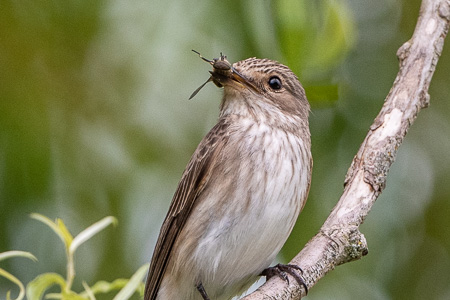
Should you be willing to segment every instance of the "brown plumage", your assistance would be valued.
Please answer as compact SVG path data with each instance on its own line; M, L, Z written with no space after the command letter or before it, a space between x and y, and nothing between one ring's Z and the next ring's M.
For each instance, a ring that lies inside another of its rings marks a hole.
M271 60L251 58L232 65L222 56L210 62L213 67L209 81L224 89L219 120L198 146L182 176L165 219L153 254L145 291L145 299L203 299L197 288L202 286L211 299L229 299L235 295L243 292L272 261L288 237L306 200L310 182L312 164L308 120L309 106L302 87L297 78L287 67Z

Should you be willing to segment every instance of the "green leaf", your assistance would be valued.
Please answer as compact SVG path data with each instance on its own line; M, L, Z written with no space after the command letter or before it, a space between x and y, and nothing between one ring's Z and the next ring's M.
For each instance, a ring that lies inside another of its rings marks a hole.
M90 289L94 294L105 293L107 293L115 290L119 290L123 288L128 282L128 279L119 278L110 283L105 281L99 281L94 284ZM80 295L85 296L87 296L87 292L82 292L84 293L80 293Z
M24 257L34 261L37 261L37 259L34 255L29 252L14 250L12 251L8 251L0 253L0 261L13 257Z
M60 285L61 291L65 291L66 284L64 278L58 274L54 273L45 273L38 276L27 285L26 291L27 299L30 300L41 300L45 292L49 288L54 285Z
M24 298L25 294L25 288L21 281L14 276L8 272L0 268L0 276L4 277L12 282L18 286L20 291L18 297L14 300L20 300ZM1 253L0 254L0 261L5 260L9 258L16 257L24 257L30 259L34 261L37 261L37 259L34 255L29 252L21 251L13 250L15 251L8 251ZM8 291L6 295L6 300L10 300L10 291Z
M1 276L9 280L18 286L20 291L18 296L16 299L16 300L20 300L24 298L25 294L25 290L24 286L21 281L14 276L8 272L0 268L0 276ZM6 295L6 299L10 300L10 291L8 291Z
M125 300L129 299L140 286L143 285L143 279L144 279L149 267L149 264L144 264L146 265L141 266L130 279L126 285L113 299L114 300Z
M48 218L40 214L36 213L29 214L32 218L37 220L45 224L51 228L58 236L63 242L68 250L70 246L73 239L72 235L70 233L67 229L62 220L58 219L54 222Z
M89 286L84 280L82 283L82 284L85 290L86 294L90 300L96 300L95 296L93 292Z
M69 291L71 292L54 293L48 294L44 297L47 299L53 299L72 300L89 300L89 298L87 298L75 293L76 292Z
M112 224L115 225L117 224L117 219L111 216L108 216L90 226L77 235L73 240L69 248L69 253L74 253L78 247L106 227Z
M63 219L57 218L55 222L63 236L63 240L67 248L69 248L72 243L73 239L73 236L72 236L62 220Z

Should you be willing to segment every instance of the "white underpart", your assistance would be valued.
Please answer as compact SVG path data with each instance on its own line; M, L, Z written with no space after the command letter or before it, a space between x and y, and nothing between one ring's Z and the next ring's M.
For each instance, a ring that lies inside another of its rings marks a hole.
M222 182L209 182L207 187L202 193L185 226L192 228L189 223L195 221L207 227L198 231L192 230L190 236L199 235L194 248L180 247L180 253L191 252L187 259L175 260L173 271L181 275L177 282L173 279L163 280L159 294L161 299L201 299L200 294L192 287L201 281L211 299L221 300L228 299L232 295L243 292L256 280L261 271L268 267L275 258L288 237L304 204L309 182L310 159L309 154L301 150L304 146L304 141L294 134L273 126L272 120L262 116L256 121L240 99L235 99L224 112L234 119L229 140L227 146L222 150L230 161L238 160L241 164L230 166L227 161L215 167L215 172L221 172ZM268 104L260 103L260 107L253 108L261 111L270 109L286 122L289 121L279 110ZM180 295L180 291L190 290L192 293ZM290 122L299 121L292 118Z

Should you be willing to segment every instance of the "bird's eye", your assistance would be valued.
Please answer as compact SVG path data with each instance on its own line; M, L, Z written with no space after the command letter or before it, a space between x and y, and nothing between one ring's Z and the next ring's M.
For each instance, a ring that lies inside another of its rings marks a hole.
M282 85L281 80L278 76L271 76L268 82L269 86L274 90L278 90L281 89Z

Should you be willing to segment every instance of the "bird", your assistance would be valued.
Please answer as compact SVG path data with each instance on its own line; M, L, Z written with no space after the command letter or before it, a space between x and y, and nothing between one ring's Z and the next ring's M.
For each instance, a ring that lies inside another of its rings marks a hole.
M311 143L308 117L310 108L304 89L295 74L286 66L274 60L253 57L231 64L224 54L210 61L193 50L212 66L209 79L193 93L191 99L207 82L212 82L223 91L217 124L208 132L196 149L182 175L161 228L150 264L145 290L145 300L207 300L211 299L224 300L241 295L261 276L270 277L277 274L286 277L285 271L295 276L296 280L307 288L305 283L295 270L301 269L294 265L280 265L269 267L288 238L306 202L310 187L312 168Z

